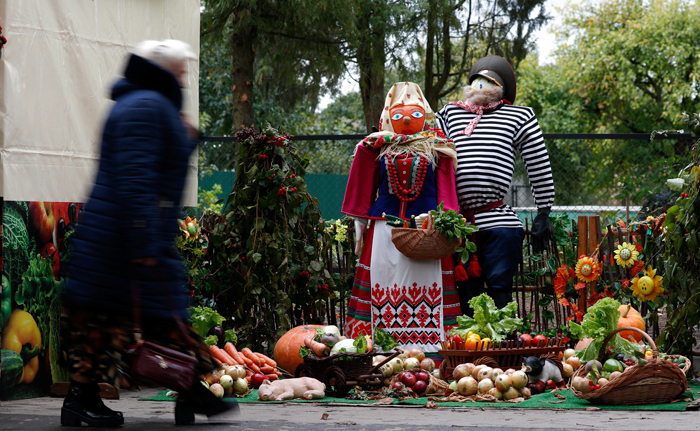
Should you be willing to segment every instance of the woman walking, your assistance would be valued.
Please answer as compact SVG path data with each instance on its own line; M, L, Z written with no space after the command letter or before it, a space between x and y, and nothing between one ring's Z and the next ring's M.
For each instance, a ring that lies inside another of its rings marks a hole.
M182 90L187 80L187 61L195 57L187 43L174 40L142 42L129 57L123 78L113 87L112 98L115 102L104 127L99 165L94 187L82 213L74 241L69 280L65 293L61 325L62 358L71 373L71 383L61 411L61 425L78 426L83 422L91 426L109 427L124 424L123 414L106 407L99 397L98 381L116 385L123 374L129 371L128 351L135 343L133 314L138 310L145 340L173 348L197 358L197 374L203 374L215 368L206 346L191 327L183 331L177 320L188 321L186 279L182 263L173 246L178 230L177 219L190 156L195 148L198 132L181 112ZM176 405L176 423L183 424L194 422L194 413L213 415L230 409L236 405L218 399L198 381L194 381L189 391L181 392Z

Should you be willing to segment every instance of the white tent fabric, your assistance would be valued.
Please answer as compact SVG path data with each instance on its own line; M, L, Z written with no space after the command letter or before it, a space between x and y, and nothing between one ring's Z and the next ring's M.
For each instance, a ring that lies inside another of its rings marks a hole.
M2 51L0 66L0 192L7 201L86 202L94 178L99 152L100 133L106 115L112 104L109 98L110 87L121 75L129 51L141 40L179 39L188 43L199 53L200 0L0 0L0 25L8 42ZM189 62L188 88L184 92L184 108L193 121L197 122L199 69L197 60ZM197 205L196 154L191 161L184 205Z

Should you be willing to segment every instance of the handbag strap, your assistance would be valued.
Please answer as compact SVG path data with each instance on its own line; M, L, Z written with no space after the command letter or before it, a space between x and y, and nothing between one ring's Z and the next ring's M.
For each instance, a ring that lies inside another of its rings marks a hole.
M136 280L132 280L132 295L133 317L133 330L137 344L142 342L143 328L142 329L140 302L139 284ZM168 302L169 308L176 322L178 327L184 338L184 341L188 347L195 346L180 316L175 309L172 300L166 287L165 286L165 282L161 279L158 283L164 296Z

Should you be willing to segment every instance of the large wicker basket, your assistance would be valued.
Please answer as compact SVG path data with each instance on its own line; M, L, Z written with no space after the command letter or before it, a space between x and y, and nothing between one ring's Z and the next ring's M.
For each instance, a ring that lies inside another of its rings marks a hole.
M401 253L410 258L439 260L452 255L460 242L459 240L450 242L447 237L435 229L395 228L392 231L392 241L396 247Z
M604 362L607 344L615 334L621 331L633 331L642 334L650 344L653 352L646 365L636 365L629 368L619 377L598 389L587 393L581 392L572 387L571 390L577 398L587 400L594 404L615 405L634 405L667 403L687 389L687 382L685 374L671 362L660 358L656 344L645 332L633 327L621 327L611 333L604 341L599 354L599 361ZM582 365L571 377L586 377L585 365Z

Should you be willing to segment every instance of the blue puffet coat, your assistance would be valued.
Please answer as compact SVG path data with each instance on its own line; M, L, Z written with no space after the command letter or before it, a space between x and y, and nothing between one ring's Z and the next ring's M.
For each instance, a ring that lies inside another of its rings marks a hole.
M188 138L180 114L182 99L181 88L173 75L141 57L131 55L124 76L113 88L112 99L116 102L106 122L102 138L100 161L94 187L81 215L73 241L74 251L71 255L69 280L65 293L67 306L132 315L132 285L140 288L140 309L144 319L173 319L166 292L175 308L183 319L187 317L188 296L183 265L173 245L179 230L177 219L190 156L197 144ZM156 257L159 263L153 268L132 265L132 259Z

